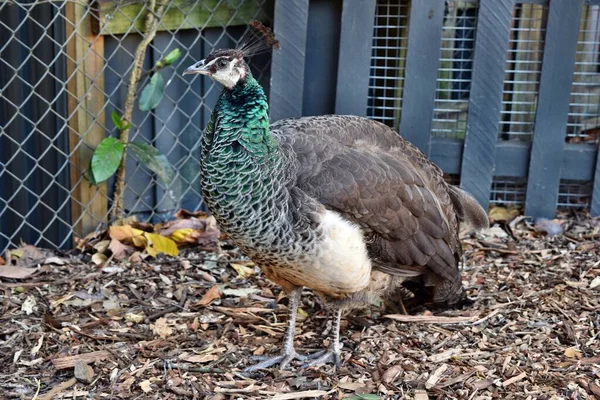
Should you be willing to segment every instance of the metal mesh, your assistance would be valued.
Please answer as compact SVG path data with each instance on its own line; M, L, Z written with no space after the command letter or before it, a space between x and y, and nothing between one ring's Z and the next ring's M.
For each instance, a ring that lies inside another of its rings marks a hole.
M498 205L524 205L527 186L527 180L523 178L503 177L499 176L494 178L492 185L490 203Z
M70 247L72 238L108 220L113 185L112 181L96 190L90 189L85 174L93 149L105 137L118 135L109 115L113 110L122 115L134 52L141 39L142 24L133 24L136 15L146 15L145 2L93 2L97 6L88 6L86 1L0 2L0 75L0 150L0 252L24 240L32 244L51 247ZM156 62L176 47L185 54L174 66L161 71L166 83L165 95L159 106L151 112L140 112L135 105L130 140L140 140L152 144L168 157L176 172L175 180L167 187L158 182L154 174L137 163L133 157L127 157L125 207L128 214L139 214L141 219L161 219L181 207L194 210L202 207L198 182L199 166L198 142L220 88L207 78L184 79L181 75L182 68L206 55L215 48L235 46L246 29L237 16L241 12L245 21L258 18L269 23L274 8L271 0L221 0L206 2L183 1L169 2L170 12L178 10L183 16L177 26L163 25L148 49L143 70L150 71ZM252 60L253 73L268 91L269 55L263 55ZM109 33L109 22L116 18L125 18L125 32ZM144 86L151 74L145 73L139 88ZM91 7L105 7L104 12ZM136 3L138 11L130 13Z
M368 97L367 116L397 129L399 125L404 77L404 69L407 49L409 6L407 2L393 2L386 0L378 0L374 25L373 48L371 62L370 79Z
M447 1L442 36L440 64L439 63L434 115L432 123L432 133L434 137L461 139L465 138L467 115L471 83L471 77L478 3L474 2L454 1Z
M600 63L599 55L600 45L600 5L595 5L584 6L578 40L575 70L570 101L567 131L568 140L572 142L585 141L598 141L600 137Z
M520 138L524 140L529 140L533 132L544 46L547 6L539 4L516 4L514 10L511 26L509 46L505 76L500 131L503 138Z
M592 195L593 183L589 181L569 180L561 180L559 188L558 207L567 207L584 208L588 207Z

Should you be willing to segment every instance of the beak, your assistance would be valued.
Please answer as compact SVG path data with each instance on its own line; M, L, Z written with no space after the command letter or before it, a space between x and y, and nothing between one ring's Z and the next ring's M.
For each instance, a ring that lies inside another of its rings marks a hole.
M183 75L194 74L198 74L207 75L209 74L209 70L205 68L205 65L204 60L202 60L198 62L187 68L183 73Z

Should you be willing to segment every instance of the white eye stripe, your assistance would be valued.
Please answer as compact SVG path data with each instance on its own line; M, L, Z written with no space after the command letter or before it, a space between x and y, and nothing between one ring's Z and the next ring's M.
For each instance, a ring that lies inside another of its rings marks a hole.
M210 67L217 62L218 62L221 60L223 60L229 63L231 61L229 58L222 56L220 57L218 57L210 61L209 63L205 65L205 68L209 68Z
M205 68L207 68L211 66L216 62L222 58L223 57L218 57L212 60L207 64L206 63Z

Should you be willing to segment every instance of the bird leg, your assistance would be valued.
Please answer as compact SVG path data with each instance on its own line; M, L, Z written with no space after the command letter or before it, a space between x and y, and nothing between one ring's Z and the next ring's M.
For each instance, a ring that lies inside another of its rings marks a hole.
M305 367L318 365L325 364L329 362L333 362L335 366L339 368L341 365L341 349L343 345L340 342L340 327L341 321L342 307L336 306L333 311L334 317L333 316L332 337L332 342L329 349L321 356L313 360L305 365Z
M255 365L248 367L243 371L247 372L251 372L270 367L275 364L279 364L282 370L286 368L292 360L297 359L302 361L306 359L306 357L296 353L294 346L294 342L296 327L296 322L297 310L301 295L302 287L294 289L288 293L289 304L288 309L288 325L283 348L281 355L265 359L265 360Z

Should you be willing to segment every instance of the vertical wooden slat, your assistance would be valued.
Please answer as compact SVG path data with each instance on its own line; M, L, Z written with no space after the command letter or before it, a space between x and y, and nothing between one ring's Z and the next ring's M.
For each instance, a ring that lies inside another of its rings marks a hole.
M489 205L489 199L494 171L497 140L505 72L505 67L510 31L510 25L514 0L481 0L476 34L475 53L473 63L472 82L467 119L467 130L464 147L461 174L461 187L472 194L486 210Z
M430 136L435 98L441 43L445 2L444 0L422 0L412 2L411 6L408 39L408 46L406 58L405 79L403 91L402 111L399 131L401 135L418 147L426 156L430 151Z
M337 80L336 103L335 110L336 114L366 115L373 35L373 29L376 1L343 0L340 46Z
M106 136L104 125L105 118L104 107L105 103L104 84L104 37L92 34L88 1L83 2L67 2L65 6L67 46L67 76L69 127L71 191L72 201L72 221L75 234L82 236L94 230L100 222L105 221L107 213L107 188L105 183L95 187L82 177L89 164L94 149Z
M594 176L593 189L590 208L590 214L593 216L600 216L600 145L598 149L596 165L595 172Z
M549 6L547 30L540 84L528 178L525 208L525 214L530 216L552 218L555 214L560 181L561 163L556 161L561 160L564 148L570 96L573 78L578 35L583 0L571 0L567 2L552 1Z
M271 71L270 96L270 116L273 121L289 117L298 117L302 115L307 30L309 6L309 0L295 0L293 1L276 1L274 12L274 33L280 43L280 50L273 52Z

